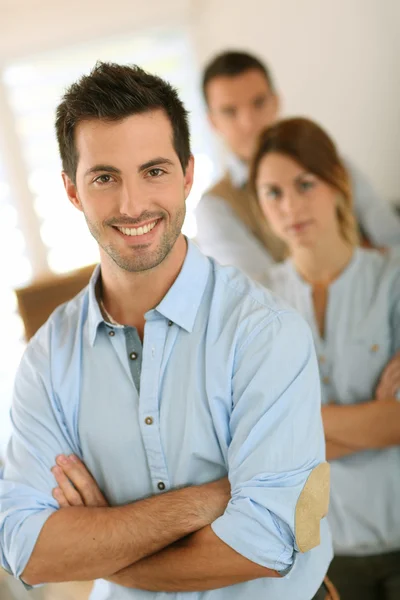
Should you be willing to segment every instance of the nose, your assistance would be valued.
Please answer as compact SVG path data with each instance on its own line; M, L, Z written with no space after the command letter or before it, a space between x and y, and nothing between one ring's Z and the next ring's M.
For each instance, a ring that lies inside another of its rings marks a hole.
M142 186L140 186L139 182L133 181L126 181L121 185L119 200L119 210L120 214L135 219L139 218L143 212L149 209L149 202Z
M293 190L285 190L281 205L282 208L289 217L295 217L302 209L302 200L299 194L298 194Z
M250 135L258 132L258 124L256 116L253 110L249 108L243 108L240 112L238 116L238 120L240 128L243 134Z

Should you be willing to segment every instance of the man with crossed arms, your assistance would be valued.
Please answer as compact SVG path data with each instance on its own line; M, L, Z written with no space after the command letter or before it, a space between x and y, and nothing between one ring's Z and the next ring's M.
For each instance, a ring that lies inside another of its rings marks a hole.
M0 485L0 564L27 586L74 580L96 580L92 600L186 598L194 600L308 600L324 592L320 586L333 554L326 519L329 491L329 468L325 460L318 371L311 335L301 317L233 267L222 267L206 257L181 234L186 200L192 185L194 164L190 149L187 114L174 89L164 81L135 67L102 63L67 90L57 111L56 127L63 167L63 182L70 202L83 213L102 255L88 287L75 298L57 309L29 343L17 375L12 410L13 432Z

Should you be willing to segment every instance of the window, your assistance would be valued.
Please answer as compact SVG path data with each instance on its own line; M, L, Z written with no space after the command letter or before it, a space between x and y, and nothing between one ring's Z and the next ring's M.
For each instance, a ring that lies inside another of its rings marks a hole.
M12 201L10 188L6 180L6 176L0 155L0 247L1 267L0 290L0 305L2 340L0 350L0 457L3 453L10 433L9 411L11 400L14 377L24 346L22 321L17 312L16 298L13 289L28 282L32 275L30 263L25 254L25 245L22 233L18 226L18 215Z

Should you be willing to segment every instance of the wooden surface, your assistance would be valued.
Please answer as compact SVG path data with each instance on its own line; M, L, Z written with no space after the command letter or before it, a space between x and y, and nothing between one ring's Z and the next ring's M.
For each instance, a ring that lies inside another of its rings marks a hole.
M28 592L21 583L15 580L0 569L0 600L88 600L92 587L92 582L83 582L56 584L51 584L33 590Z
M18 309L24 323L26 340L29 340L46 321L54 310L60 305L71 299L81 291L88 283L96 265L89 266L64 275L53 275L24 287L15 290L18 303Z

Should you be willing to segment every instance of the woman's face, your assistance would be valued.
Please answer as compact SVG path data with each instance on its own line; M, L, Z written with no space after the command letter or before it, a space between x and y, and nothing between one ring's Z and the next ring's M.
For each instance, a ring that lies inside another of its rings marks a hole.
M313 246L324 236L330 235L338 229L336 210L338 191L307 170L301 165L285 155L277 152L271 152L262 158L259 165L256 183L257 194L261 208L275 234L283 240L291 249L300 246Z

